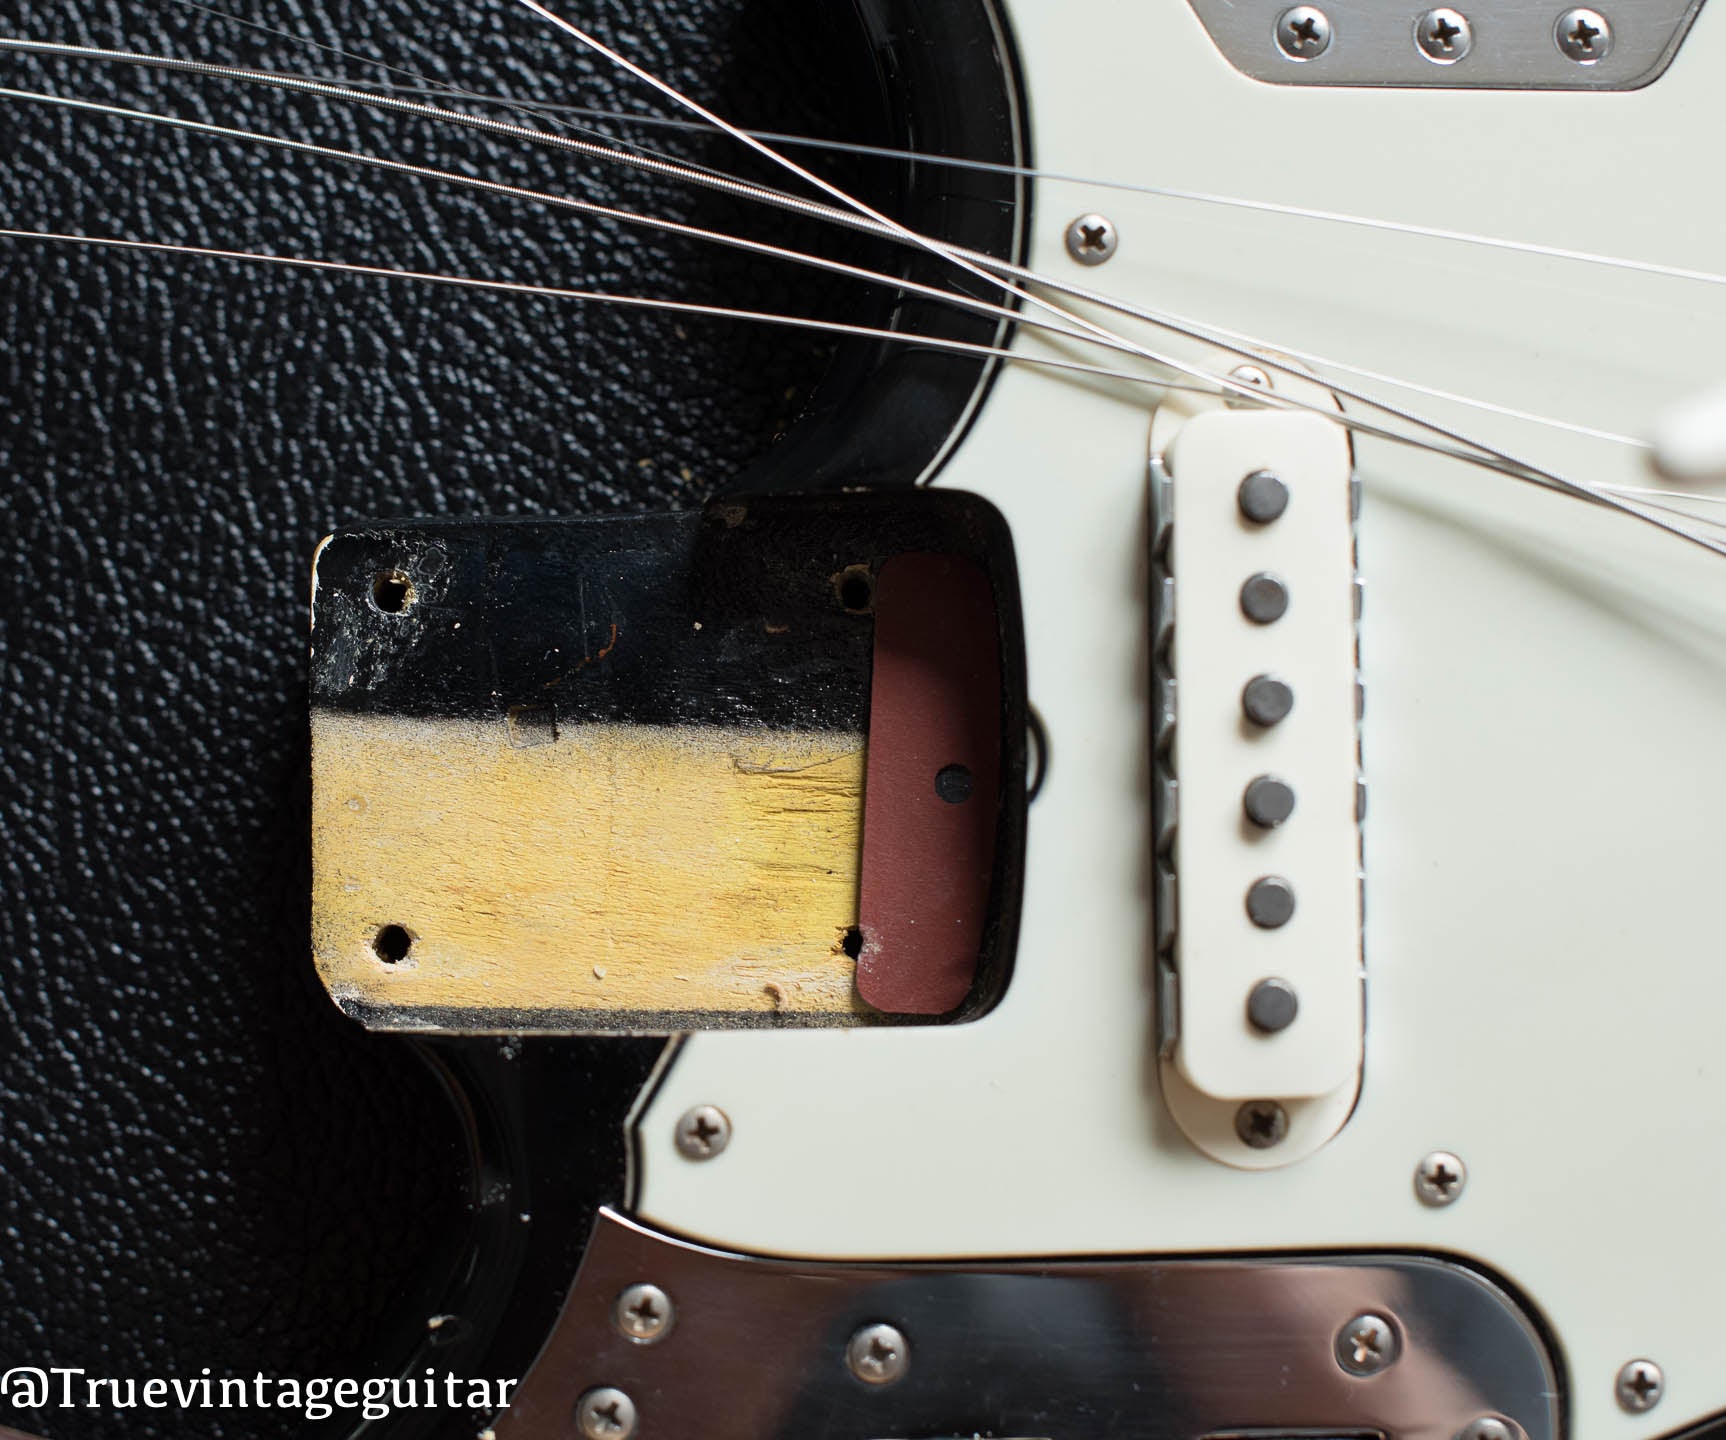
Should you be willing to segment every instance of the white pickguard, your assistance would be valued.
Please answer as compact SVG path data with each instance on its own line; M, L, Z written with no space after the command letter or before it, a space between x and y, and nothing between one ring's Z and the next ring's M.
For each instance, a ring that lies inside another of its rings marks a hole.
M1720 952L1721 823L1726 814L1726 562L1629 520L1428 454L1362 439L1365 715L1367 1043L1361 1105L1336 1140L1299 1164L1253 1173L1208 1160L1172 1124L1157 1093L1149 905L1144 484L1150 407L1144 393L1017 368L1004 375L941 482L984 493L1007 513L1019 545L1033 699L1052 737L1053 769L1032 814L1023 926L1011 993L993 1015L961 1029L710 1033L688 1040L640 1124L639 1214L672 1230L743 1250L836 1257L923 1257L1396 1247L1469 1255L1511 1279L1549 1321L1562 1347L1583 1440L1654 1435L1726 1407L1719 1196L1726 1191L1726 965ZM1706 6L1670 72L1645 91L1596 95L1287 89L1250 82L1225 65L1184 3L1040 4L1014 7L1039 168L1382 218L1711 271L1726 269L1726 210L1701 146L1722 124L1726 7ZM1644 435L1659 410L1726 373L1726 286L1384 231L1044 180L1038 187L1033 265L1132 299L1421 383L1623 434ZM1591 483L1653 484L1640 451L1371 385L1376 392ZM674 1117L703 1101L724 1106L736 1133L721 1161L692 1166L672 1148ZM1067 220L1093 209L1118 223L1123 246L1105 268L1080 272L1061 246ZM1471 1178L1455 1206L1425 1209L1410 1184L1416 1160L1437 1147L1458 1152ZM1638 1355L1664 1366L1668 1393L1650 1415L1625 1416L1612 1398L1617 1367Z

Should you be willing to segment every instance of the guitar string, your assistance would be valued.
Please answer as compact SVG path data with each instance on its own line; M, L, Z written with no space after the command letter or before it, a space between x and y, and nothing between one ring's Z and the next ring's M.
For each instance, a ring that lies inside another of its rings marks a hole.
M522 297L610 304L625 308L763 323L782 327L886 340L935 351L987 357L1008 363L1171 390L1222 395L1215 386L1179 381L1074 361L1057 360L998 347L825 320L664 299L400 269L297 256L284 256L165 242L0 227L0 239L258 264L359 277L407 281ZM1698 523L1711 522L1656 503L1627 501L1611 507L1718 554L1726 555L1726 545L1668 523L1643 509L1670 511ZM1476 456L1427 441L1416 442L1388 434L1384 436L1459 460L1480 463ZM1330 419L1353 431L1372 430L1354 417L1323 412ZM1276 408L1269 393L1247 398L1265 408Z
M1071 309L1001 277L1004 269L998 266L991 272L965 257L955 246L915 233L741 130L536 0L517 0L518 4L673 101L858 214L880 221L918 246L983 279L991 276L1005 291L1061 317L1100 337L1121 338ZM1622 513L1717 553L1726 553L1719 544L1682 528L1651 509L1543 469L1435 423L1357 394L1356 398L1452 442L1472 447L1516 469L1505 472ZM1231 375L1217 375L1141 345L1135 347L1140 355L1196 378L1208 379L1236 395L1253 393L1254 386ZM1283 407L1329 416L1321 405L1286 396L1278 397ZM1406 438L1382 427L1355 421L1356 432L1409 443Z
M386 96L351 90L324 80L279 72L251 70L171 57L0 37L0 49L42 56L67 56L156 68L312 94L362 106L368 105L568 150L611 163L627 165L844 226L867 231L903 244L903 238L865 218L757 184L703 170L693 171L679 163L619 152L585 141ZM1168 312L1128 306L1095 292L1022 267L1013 272L1021 279L1041 284L1210 344L1234 340L1274 349L1308 363L1351 373L1426 395L1564 430L1641 447L1642 441L1442 390L1214 326ZM1300 373L1255 349L1234 351L1270 368L1291 374ZM981 252L961 251L967 258L989 270L1008 268L1008 263ZM1396 415L1402 412L1356 390L1349 397Z
M171 242L15 228L0 228L0 239L259 264L359 277L407 281L532 298L593 302L629 308L762 323L789 328L891 341L915 348L983 357L1060 372L1212 395L1221 393L1215 387L1077 361L1053 358L984 344L831 320L670 299L406 269L311 257L282 255Z
M814 268L895 290L900 290L961 309L1087 342L1091 338L1039 318L1023 316L1009 307L950 290L789 248L630 210L353 151L156 112L0 86L0 100L13 100L182 131L222 140L282 149L324 160L371 169L650 228ZM1125 345L1111 347L1131 354Z
M348 50L259 21L236 15L199 0L170 0L176 5L201 13L228 25L285 41L419 82L417 87L402 86L392 82L354 81L337 77L305 76L352 89L378 88L394 92L458 98L481 104L492 104L524 117L545 120L555 128L628 146L632 153L665 162L684 165L718 176L718 172L685 157L674 156L592 126L570 123L557 114L513 98L472 90L450 81L440 80L410 68ZM623 111L615 118L626 118Z
M227 23L417 81L416 85L314 76L327 82L425 96L451 95L536 117L567 116L700 133L702 124L676 117L559 104L477 91L401 66L227 12L202 0L172 0L176 3ZM770 131L746 130L747 135L770 143L993 173L1133 191L1162 197L1252 208L1257 203L1134 182L1107 180L1009 163L978 161L907 149L834 141ZM1625 446L1651 448L1644 440L1426 385L1211 325L1214 332L1362 378L1435 398ZM1499 241L1488 237L1403 225L1398 230L1430 237L1525 248L1521 242ZM1367 218L1283 207L1306 218L1370 224ZM1606 264L1620 263L1613 257L1567 251L1562 257ZM638 152L674 162L680 158L637 146ZM608 132L583 127L584 133L617 140ZM1681 274L1672 267L1656 267L1655 273ZM1691 278L1726 280L1726 276L1700 276Z
M240 80L365 104L525 139L666 174L865 229L877 229L867 220L744 182L691 173L686 167L658 162L575 139L389 97L353 92L296 76L211 65L207 62L17 39L0 39L0 48L36 54L73 55ZM1365 404L1482 453L1468 458L1494 469L1600 503L1690 539L1697 538L1639 510L1633 505L1584 485L1558 477L1370 397L1336 387ZM1155 312L1136 307L1013 266L1035 283L1045 283L1184 334L1189 332ZM1193 366L1133 346L1146 357L1241 395L1247 388ZM1351 419L1351 427L1362 433L1454 453L1445 447ZM1290 370L1275 359L1254 354L1252 358L1272 369ZM1268 403L1294 409L1314 408L1279 397ZM1006 264L987 256L978 258L997 268ZM1106 339L1109 332L1086 326Z

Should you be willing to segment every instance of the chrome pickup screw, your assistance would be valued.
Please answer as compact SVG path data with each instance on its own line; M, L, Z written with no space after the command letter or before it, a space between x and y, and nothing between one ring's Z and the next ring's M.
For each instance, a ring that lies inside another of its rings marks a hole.
M1660 1366L1648 1359L1637 1359L1624 1364L1617 1377L1615 1392L1620 1407L1630 1413L1644 1413L1652 1409L1659 1402L1664 1390L1664 1377Z
M1288 58L1299 61L1311 60L1324 53L1331 43L1331 26L1328 17L1322 10L1310 5L1298 5L1283 12L1276 24L1275 35L1278 46Z
M1261 1150L1271 1148L1281 1143L1288 1133L1288 1116L1283 1106L1274 1101L1257 1100L1246 1102L1238 1108L1235 1118L1236 1136L1249 1148Z
M850 1338L846 1353L848 1366L855 1377L866 1384L879 1386L889 1384L901 1378L908 1368L909 1355L908 1344L903 1334L890 1324L878 1323L863 1327Z
M692 1107L680 1117L676 1129L676 1145L680 1154L691 1160L705 1160L713 1158L724 1151L731 1137L731 1124L724 1112L711 1104Z
M1461 1196L1467 1180L1466 1168L1458 1157L1450 1152L1434 1151L1422 1158L1415 1173L1415 1188L1420 1201L1437 1209L1448 1206Z
M587 1440L629 1440L636 1430L637 1414L633 1402L627 1394L613 1387L601 1387L586 1392L577 1403L575 1418L580 1434Z
M646 1282L628 1286L618 1297L613 1308L613 1325L621 1335L642 1345L655 1343L668 1333L676 1315L670 1297L658 1286Z
M1562 54L1577 64L1590 65L1605 59L1612 49L1613 39L1610 25L1603 15L1594 10L1580 7L1567 10L1557 20L1554 32L1556 42Z
M1335 1340L1334 1351L1338 1363L1345 1372L1358 1377L1367 1377L1378 1374L1395 1362L1400 1353L1400 1341L1396 1330L1386 1318L1375 1313L1367 1312L1356 1316L1340 1329Z
M1472 29L1466 17L1454 9L1441 7L1426 11L1415 24L1415 38L1419 49L1428 60L1440 65L1454 64L1467 56L1472 47Z
M1118 231L1110 220L1098 213L1087 213L1076 218L1066 227L1065 242L1069 255L1081 265L1094 266L1102 264L1115 254L1119 243Z

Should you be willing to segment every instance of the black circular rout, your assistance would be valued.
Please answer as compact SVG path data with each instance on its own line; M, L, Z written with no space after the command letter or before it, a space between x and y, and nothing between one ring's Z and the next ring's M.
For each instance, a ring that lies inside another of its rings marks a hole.
M898 167L895 195L878 206L912 230L1006 259L1021 260L1031 215L1029 179L1013 171L1033 164L1016 60L1005 15L994 0L854 0L855 9L872 44L883 108L896 135L891 145L927 156L953 156L997 168L956 167L921 159ZM728 488L735 492L909 485L929 480L951 454L978 411L999 366L993 359L941 353L901 342L858 338L840 341L829 372L788 434ZM924 299L881 294L876 315L845 318L905 333L1000 347L1009 337L1006 323ZM951 284L955 267L918 247L884 244L873 267L925 284Z
M939 798L948 804L962 804L972 796L974 785L974 778L969 768L961 764L950 764L937 771L934 784L935 791Z

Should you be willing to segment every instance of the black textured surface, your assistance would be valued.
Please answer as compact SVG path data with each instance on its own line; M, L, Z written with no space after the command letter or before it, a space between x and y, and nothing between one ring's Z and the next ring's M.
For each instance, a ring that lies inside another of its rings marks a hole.
M352 1028L314 987L306 945L305 609L311 548L323 532L367 516L597 512L703 500L785 429L825 365L827 342L773 331L352 280L0 243L0 567L0 1186L0 1364L87 1366L93 1375L376 1374L402 1352L427 1275L482 1198L444 1094L409 1046ZM168 132L67 115L0 103L0 213L6 225L171 239L867 318L869 296L840 281L592 224ZM848 10L790 0L589 1L580 17L683 86L748 123L874 140L865 58L854 81ZM712 225L741 224L743 211L636 179L585 180L578 162L323 104L130 70L0 57L2 83L158 108L665 210ZM284 1L245 14L481 89L644 109L647 103L512 4ZM80 5L14 0L0 25L6 33L377 78L360 64L226 26L175 0ZM255 1414L90 1411L4 1416L61 1440L101 1435L223 1437L294 1433ZM850 246L775 220L774 239Z

